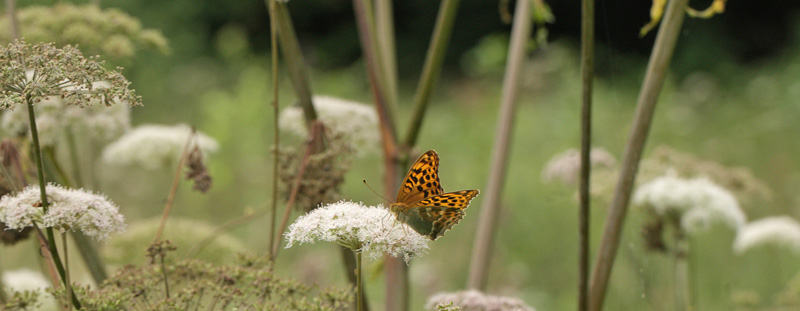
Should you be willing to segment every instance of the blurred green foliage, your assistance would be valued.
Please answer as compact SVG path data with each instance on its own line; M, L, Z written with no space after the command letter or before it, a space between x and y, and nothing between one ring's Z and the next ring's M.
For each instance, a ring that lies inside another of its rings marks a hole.
M103 6L116 7L141 19L142 27L160 29L170 42L173 53L165 56L153 51L141 51L124 72L144 99L144 107L134 108L134 124L189 122L219 141L222 149L208 162L215 185L207 195L189 191L188 182L181 185L172 215L204 219L217 225L245 214L245 210L264 207L271 199L272 126L270 60L263 52L268 37L254 37L249 29L268 26L262 2L253 1L224 6L225 1L113 1L102 1ZM663 145L729 166L746 166L772 189L772 199L747 202L748 219L781 214L800 217L800 144L797 140L800 90L800 22L792 25L793 43L767 60L746 65L738 64L734 55L717 42L715 29L699 28L682 36L657 110L647 150ZM573 310L576 301L577 207L573 189L540 181L541 171L551 156L579 145L580 86L577 47L567 40L558 40L530 54L519 101L510 163L489 285L490 292L518 297L540 310ZM442 159L440 173L445 189L481 189L485 183L494 133L507 37L499 33L484 37L479 44L453 42L468 51L463 57L447 57L469 75L453 71L444 74L425 121L417 150L437 149ZM734 233L718 228L692 241L692 266L699 310L732 309L738 301L761 307L771 306L800 268L796 257L782 249L765 249L737 256L730 250ZM672 310L672 263L669 257L646 252L638 231L647 218L634 208L630 210L606 305L608 310ZM594 145L605 147L619 158L625 144L646 60L640 56L620 53L600 44L595 98ZM481 207L480 197L467 211L467 217L446 236L432 244L431 253L414 260L411 265L412 310L433 293L461 289L466 282L472 241ZM342 23L332 26L322 23L316 27L328 27L329 35L306 43L308 58L317 60L310 75L314 92L367 102L371 99L364 67L361 62L330 70L338 58L357 57L352 24ZM153 174L105 175L101 187L122 209L132 224L160 214L173 172ZM337 248L331 245L310 245L282 251L275 273L327 285L346 286ZM382 178L381 159L375 156L355 162L341 190L347 198L369 204L384 203L361 183L362 178L377 184ZM267 249L267 216L231 231L253 253ZM329 14L352 14L331 1L313 2L296 0L290 6L298 23L315 16L303 10L337 8ZM383 280L379 262L367 263L366 288L373 305L383 300ZM3 269L22 266L33 253L29 247L4 248ZM412 74L401 82L399 126L404 129L415 80ZM409 49L424 49L427 38L398 37L398 42L411 42L397 48L402 68L411 72L419 70L403 60ZM593 201L592 245L599 241L608 201ZM281 70L280 106L292 104L291 90ZM398 21L408 27L432 21L431 12L421 12L420 19ZM250 16L235 21L231 16ZM323 45L343 48L320 49ZM478 31L468 27L458 31Z

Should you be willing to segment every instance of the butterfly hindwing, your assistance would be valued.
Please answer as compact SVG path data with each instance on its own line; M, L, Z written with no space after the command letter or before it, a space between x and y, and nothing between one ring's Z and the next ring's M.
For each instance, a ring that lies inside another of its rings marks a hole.
M462 208L430 206L428 207L419 207L410 209L403 213L402 217L402 221L420 234L428 237L432 240L444 235L444 233L458 223L462 219L465 214Z
M438 175L439 156L434 150L429 150L418 158L411 167L404 179L397 196L397 203L410 204L421 200L431 196L440 194L444 192L442 188Z
M465 209L473 198L477 196L479 192L478 190L461 190L463 191L458 191L440 194L431 196L411 204L412 207L421 206L444 207L451 207L461 209Z

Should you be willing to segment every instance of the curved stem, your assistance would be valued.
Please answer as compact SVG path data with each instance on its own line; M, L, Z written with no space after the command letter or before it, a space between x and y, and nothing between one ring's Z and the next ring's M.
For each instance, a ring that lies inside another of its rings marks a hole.
M423 71L418 84L413 101L413 110L411 118L411 123L404 141L404 146L408 148L415 145L432 91L438 80L447 49L447 45L451 36L453 25L460 0L442 0L435 27L434 33L427 53Z

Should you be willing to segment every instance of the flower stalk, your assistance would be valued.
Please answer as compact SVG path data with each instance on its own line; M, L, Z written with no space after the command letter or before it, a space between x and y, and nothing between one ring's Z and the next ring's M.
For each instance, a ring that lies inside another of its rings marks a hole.
M487 182L486 193L482 202L482 207L477 230L474 241L467 288L485 291L489 271L491 250L496 228L496 220L499 213L500 201L508 164L508 157L514 120L515 106L521 74L525 61L525 48L530 36L532 23L530 1L518 1L515 9L511 40L500 102L500 110L496 129L490 170Z
M619 244L624 221L640 160L652 122L652 118L659 94L676 45L684 17L683 13L688 4L688 0L670 0L668 6L665 17L659 29L638 100L633 126L625 149L618 181L613 197L604 231L595 261L590 283L589 311L601 311L603 306L614 260Z
M357 290L357 298L356 302L358 311L363 311L364 300L363 295L362 272L362 255L358 250L354 250L356 261L356 268L355 272L357 280L356 284Z

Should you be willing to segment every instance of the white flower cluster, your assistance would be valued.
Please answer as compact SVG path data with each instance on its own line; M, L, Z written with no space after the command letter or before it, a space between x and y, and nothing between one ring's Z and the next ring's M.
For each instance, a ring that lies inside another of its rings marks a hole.
M334 203L322 206L300 217L289 227L285 236L288 242L286 248L290 247L295 243L313 243L317 241L333 242L363 253L374 259L386 253L396 257L403 256L407 263L412 256L426 253L428 249L426 237L418 234L412 229L406 225L396 221L394 216L384 207L369 207L362 204L346 201Z
M557 180L565 184L572 185L576 184L580 171L580 151L573 149L569 149L562 153L553 156L546 165L541 176L542 180L547 182ZM603 148L595 147L590 150L590 165L593 167L605 167L612 168L616 166L616 158Z
M769 217L748 223L737 236L734 242L734 252L741 254L755 247L763 245L771 245L787 247L799 253L800 253L800 224L792 218L787 216L781 216L777 217Z
M314 96L312 100L319 119L331 130L333 134L342 135L357 155L361 156L377 152L380 145L380 138L377 113L373 107L360 103L327 96ZM302 109L298 106L291 106L286 108L280 113L279 120L280 129L304 138L307 137L308 133Z
M510 297L486 295L476 290L466 290L452 293L438 293L430 297L426 305L426 309L433 310L438 306L446 306L451 303L455 306L461 308L462 311L535 311L535 309L529 306L519 299Z
M721 222L738 232L745 225L746 217L742 211L735 197L728 191L706 178L684 179L669 174L655 179L638 187L633 197L633 203L651 209L655 215L662 217L678 217L681 227L689 233L694 233L707 229L712 223Z
M43 228L53 228L61 231L78 230L98 240L105 240L111 233L125 231L124 216L119 213L119 208L105 196L89 192L82 189L69 189L48 183L46 189L49 206L46 214L41 206L40 190L38 185L31 185L19 192L7 195L0 199L0 221L4 222L8 229L14 229L18 230L27 227L31 227L35 224Z
M114 102L111 106L106 106L97 99L91 100L89 104L82 107L74 105L67 105L61 98L54 96L47 96L34 104L38 132L41 146L53 146L59 141L65 131L69 129L78 131L82 134L102 142L106 142L117 138L130 128L130 105L126 102ZM11 136L29 133L29 125L28 106L18 105L13 108L5 111L0 119L0 127L6 135ZM107 88L111 85L105 81L92 83L95 88Z
M5 287L3 290L10 292L38 291L40 294L38 301L37 299L38 306L34 307L35 310L58 310L56 301L54 297L45 290L50 287L50 283L41 273L27 269L20 269L18 270L6 271L2 273L2 282Z
M107 146L103 151L102 160L108 164L120 166L139 166L149 170L154 170L179 161L192 129L186 124L173 125L175 126L159 125L142 125L135 128ZM198 137L196 141L200 149L206 154L216 152L220 146L215 140L203 134L198 132Z

